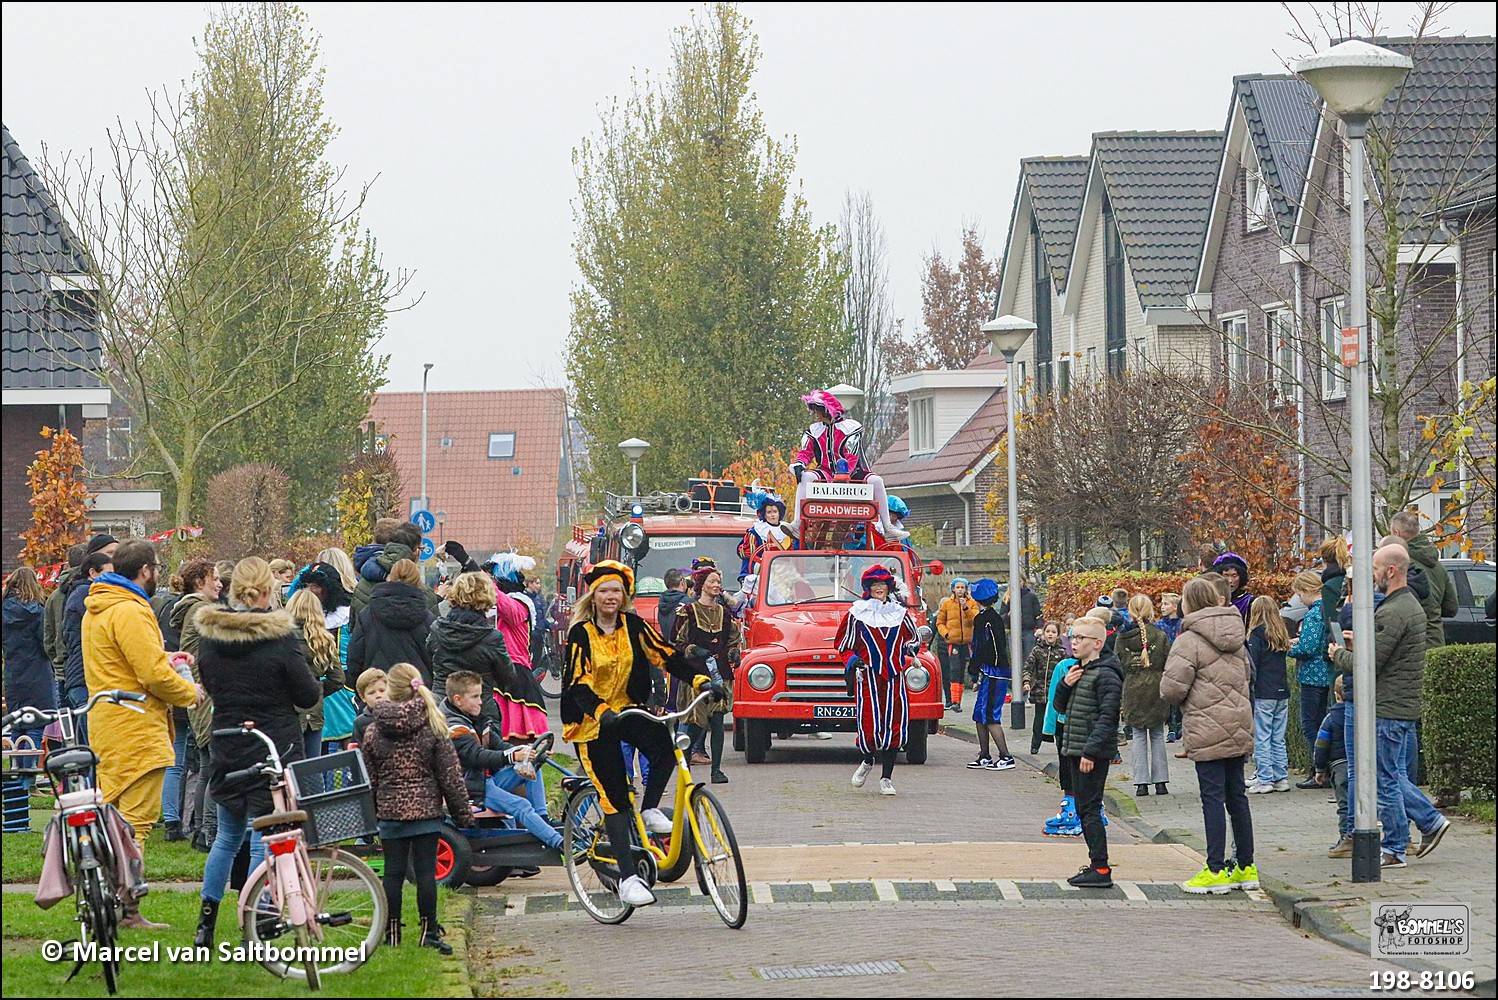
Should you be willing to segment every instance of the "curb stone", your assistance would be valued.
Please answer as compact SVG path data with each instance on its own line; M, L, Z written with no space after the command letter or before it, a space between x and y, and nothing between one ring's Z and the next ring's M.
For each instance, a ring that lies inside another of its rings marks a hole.
M453 948L453 956L443 959L440 977L439 995L443 997L470 997L474 996L468 964L469 941L473 932L472 921L474 908L472 895L453 892L446 894L443 910L446 926L451 926L454 931L447 939Z

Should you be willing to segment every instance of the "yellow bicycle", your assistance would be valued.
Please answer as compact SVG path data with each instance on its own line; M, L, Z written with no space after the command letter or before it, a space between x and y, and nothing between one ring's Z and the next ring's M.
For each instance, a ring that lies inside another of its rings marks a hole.
M649 885L678 880L695 860L699 887L729 928L741 928L747 919L748 895L741 855L732 828L720 802L706 787L693 781L684 751L689 741L685 734L677 734L674 745L677 782L669 834L648 834L639 810L634 809L636 873ZM599 791L586 776L565 779L562 786L569 791L564 820L564 862L569 881L582 907L597 921L607 924L621 924L636 908L620 899L617 890L623 876L605 831ZM633 714L667 725L686 716L701 702L714 696L706 691L679 713L657 716L637 708L618 712L620 717Z

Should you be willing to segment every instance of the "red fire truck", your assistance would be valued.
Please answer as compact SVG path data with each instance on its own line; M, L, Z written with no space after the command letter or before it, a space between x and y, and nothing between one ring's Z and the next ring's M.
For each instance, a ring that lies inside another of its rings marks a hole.
M768 552L751 567L758 577L752 607L745 616L745 650L734 678L734 747L752 764L763 763L774 737L809 731L855 732L855 700L846 693L843 658L833 647L839 623L862 593L861 576L873 564L888 567L912 602L912 613L921 629L921 649L908 660L904 675L909 697L910 723L905 751L909 764L926 762L928 739L944 713L940 667L927 646L931 632L918 597L922 566L912 549L894 546L869 548L869 539L879 539L873 489L865 483L835 482L811 484L800 508L801 550ZM930 571L940 574L941 564L933 562Z

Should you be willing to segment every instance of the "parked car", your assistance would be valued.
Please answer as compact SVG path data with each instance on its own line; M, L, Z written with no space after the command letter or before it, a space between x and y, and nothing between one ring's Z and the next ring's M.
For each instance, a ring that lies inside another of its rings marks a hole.
M1459 607L1455 615L1445 619L1445 635L1447 644L1493 643L1495 639L1495 620L1488 616L1488 607L1498 585L1498 567L1491 563L1476 563L1472 560L1451 558L1442 560L1457 591Z

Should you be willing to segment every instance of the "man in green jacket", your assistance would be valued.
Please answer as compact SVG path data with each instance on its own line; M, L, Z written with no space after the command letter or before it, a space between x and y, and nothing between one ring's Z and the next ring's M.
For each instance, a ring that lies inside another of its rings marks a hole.
M73 580L77 577L80 567L90 550L87 543L77 543L69 548L67 555L68 567L63 570L46 602L43 626L43 650L52 662L56 677L61 680L67 652L62 639L62 624L67 595Z
M1423 836L1414 856L1422 857L1433 851L1451 824L1410 779L1417 751L1416 725L1421 715L1421 694L1426 645L1426 613L1407 583L1411 559L1404 545L1388 544L1375 551L1372 570L1374 586L1387 595L1374 614L1375 705L1378 812L1383 831L1381 868L1406 868L1410 821L1415 822ZM1351 676L1355 662L1352 651L1332 643L1328 650L1338 670ZM1350 769L1349 798L1353 796Z
M1422 568L1429 585L1428 594L1420 600L1426 617L1427 649L1445 645L1444 619L1454 616L1459 609L1458 596L1447 570L1440 561L1438 550L1429 535L1420 531L1419 517L1415 512L1403 511L1394 515L1390 523L1390 532L1404 541L1413 562Z

